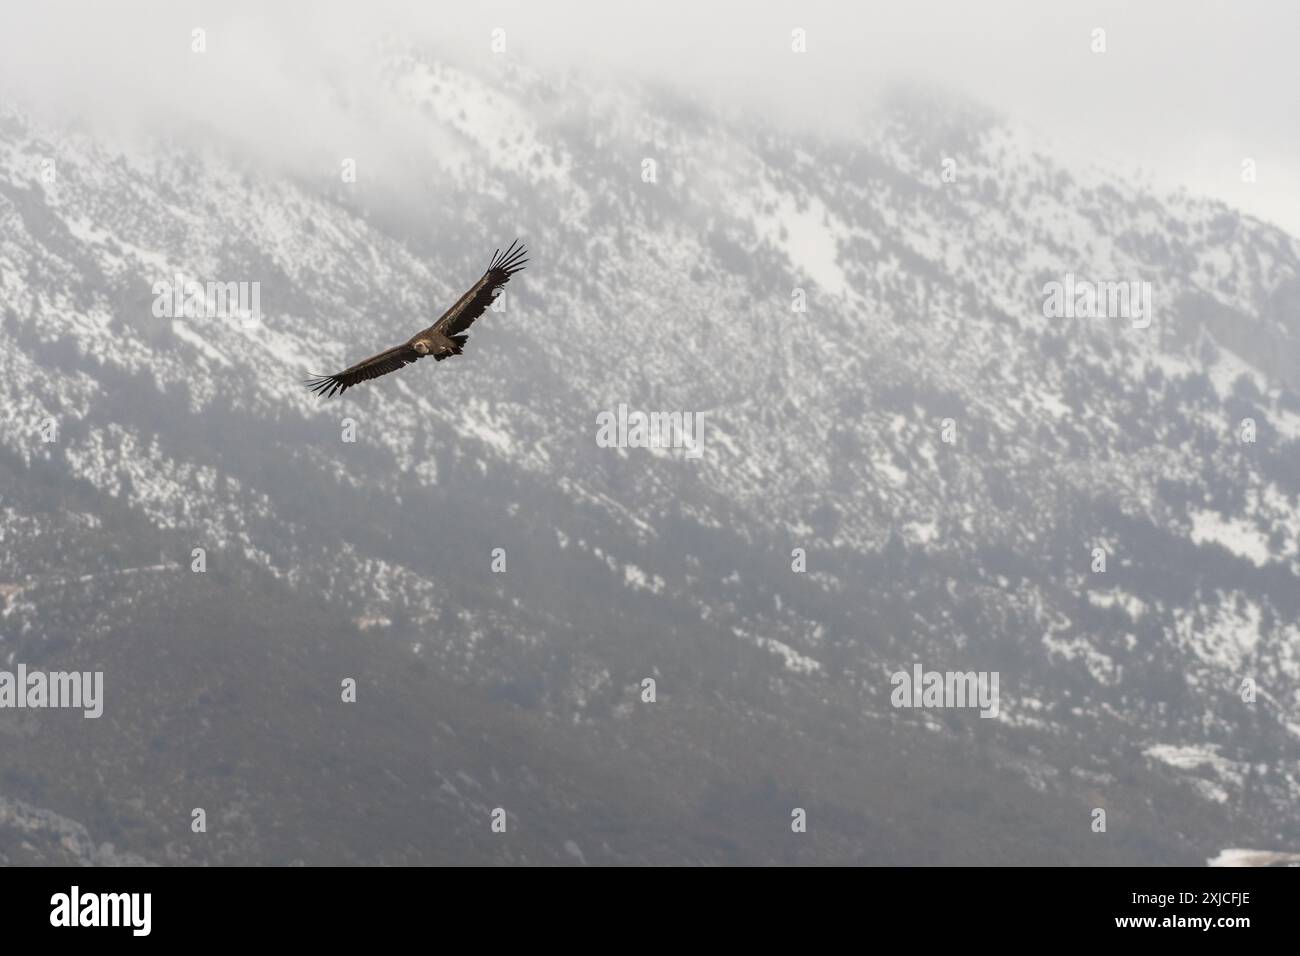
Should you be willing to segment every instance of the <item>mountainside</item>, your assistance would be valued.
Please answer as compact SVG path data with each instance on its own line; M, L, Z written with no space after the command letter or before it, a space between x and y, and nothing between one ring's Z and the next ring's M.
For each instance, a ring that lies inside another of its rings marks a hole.
M344 157L320 157L319 176L247 162L219 145L163 144L131 150L0 108L0 662L105 672L105 717L0 709L0 862L533 862L1202 863L1226 847L1296 850L1300 791L1300 243L1227 208L1058 156L1004 119L933 95L902 92L834 140L759 126L654 88L545 78L514 66L473 71L404 51L383 61L394 108L428 150L405 181L369 182L363 151L350 184ZM474 327L463 358L421 363L322 403L300 383L408 338L452 302L516 234L533 261ZM999 672L999 715L891 707L891 673L930 669ZM703 414L703 452L600 446L597 416L619 408ZM1150 283L1152 319L1046 317L1044 287L1067 278ZM177 280L260 284L260 315L160 316L156 287ZM190 832L192 808L207 809L208 833ZM808 833L790 832L795 807L808 810ZM339 699L344 678L358 680L356 703ZM490 830L495 807L507 810L507 833Z

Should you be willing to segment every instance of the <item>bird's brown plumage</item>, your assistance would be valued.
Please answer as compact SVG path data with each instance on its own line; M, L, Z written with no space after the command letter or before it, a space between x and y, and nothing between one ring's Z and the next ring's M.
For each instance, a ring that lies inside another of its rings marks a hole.
M487 270L472 287L431 326L402 344L388 349L332 375L316 375L304 383L314 392L325 397L341 394L353 385L390 373L431 354L438 361L461 353L468 337L464 332L486 309L513 274L524 269L526 250L516 239L506 251L496 250Z

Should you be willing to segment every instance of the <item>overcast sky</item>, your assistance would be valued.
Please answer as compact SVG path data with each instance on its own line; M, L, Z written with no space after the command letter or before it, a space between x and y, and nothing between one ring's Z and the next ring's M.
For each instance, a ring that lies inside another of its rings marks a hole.
M305 152L350 136L382 136L404 149L399 120L372 103L363 111L341 111L335 99L340 88L361 96L370 41L386 30L486 59L491 29L505 28L509 53L546 70L629 71L768 114L784 124L817 123L834 133L892 79L917 79L959 91L1030 125L1073 152L1142 166L1159 181L1216 196L1300 235L1300 78L1294 47L1300 32L1300 4L1285 0L1129 0L1123 3L1094 0L908 0L904 2L705 2L598 3L582 0L519 3L364 0L329 3L179 2L25 4L6 9L0 36L0 94L25 98L35 113L74 111L109 126L212 124L249 143L294 141ZM200 62L189 53L191 28L206 28L210 50ZM790 53L790 30L807 30L808 54ZM1240 164L1248 156L1257 162L1258 182L1242 183ZM1093 28L1106 30L1106 53L1090 52Z

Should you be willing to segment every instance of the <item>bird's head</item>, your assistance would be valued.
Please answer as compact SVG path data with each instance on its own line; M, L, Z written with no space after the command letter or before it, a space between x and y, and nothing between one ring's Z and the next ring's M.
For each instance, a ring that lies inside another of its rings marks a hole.
M420 341L415 343L413 347L418 354L422 356L429 354L429 346L426 342Z

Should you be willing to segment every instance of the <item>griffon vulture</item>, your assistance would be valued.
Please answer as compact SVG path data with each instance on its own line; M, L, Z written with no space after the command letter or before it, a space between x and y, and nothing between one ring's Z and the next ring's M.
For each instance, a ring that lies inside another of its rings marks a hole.
M316 375L305 382L309 389L325 397L343 393L351 386L392 372L429 355L440 361L451 356L461 354L468 338L465 331L487 308L513 274L524 269L526 249L516 239L505 252L496 251L487 270L469 290L430 327L420 332L404 343L388 349L332 375Z

